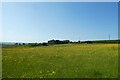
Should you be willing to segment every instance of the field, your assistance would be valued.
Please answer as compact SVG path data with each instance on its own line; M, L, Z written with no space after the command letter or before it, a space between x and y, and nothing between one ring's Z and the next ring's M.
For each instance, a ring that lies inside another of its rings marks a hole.
M2 48L3 52L2 54L3 62L3 74L2 72L3 78L114 78L118 77L118 44L62 44L60 45L56 45L32 47L26 47L22 46L16 47Z

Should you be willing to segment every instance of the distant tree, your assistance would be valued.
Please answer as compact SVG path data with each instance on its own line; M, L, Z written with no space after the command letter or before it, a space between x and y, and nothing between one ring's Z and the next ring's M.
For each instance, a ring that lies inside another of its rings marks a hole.
M48 46L47 43L42 43L42 46Z
M34 43L34 46L38 46L38 44L36 43Z
M79 39L78 43L81 43Z
M90 41L85 41L86 44L92 44L94 42Z
M61 44L63 42L59 40L56 40L55 43L57 44Z
M15 45L18 45L18 43L15 43Z
M71 42L68 40L65 40L61 41L65 44L67 44Z
M25 43L22 44L25 45Z
M38 46L41 46L43 44L39 43L38 42Z
M48 40L48 44L55 44L55 40L54 39L49 41Z
M66 44L71 42L68 40L62 40L64 41L58 40L52 40L48 41L48 44Z
M17 44L20 45L21 45L21 43Z

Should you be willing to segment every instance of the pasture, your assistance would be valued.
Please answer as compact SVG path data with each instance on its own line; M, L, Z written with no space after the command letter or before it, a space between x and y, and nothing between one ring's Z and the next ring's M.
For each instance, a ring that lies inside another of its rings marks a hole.
M42 46L34 47L28 47L22 46L16 47L2 48L2 54L3 64L2 62L3 67L2 72L3 78L114 78L118 77L118 44L63 44L59 45Z

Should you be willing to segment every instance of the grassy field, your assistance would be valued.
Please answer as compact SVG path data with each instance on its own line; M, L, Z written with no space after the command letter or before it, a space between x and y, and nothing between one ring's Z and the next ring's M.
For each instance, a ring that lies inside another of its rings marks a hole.
M1 49L3 50L2 57L3 55L3 74L2 72L3 78L45 78L113 78L118 77L118 44L63 44L61 45L52 45L48 46L32 47L17 47L5 48Z

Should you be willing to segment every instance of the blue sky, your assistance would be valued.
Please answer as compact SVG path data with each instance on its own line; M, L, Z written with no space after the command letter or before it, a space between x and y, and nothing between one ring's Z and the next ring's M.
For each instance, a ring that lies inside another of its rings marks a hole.
M92 3L86 2L61 2L21 2L17 3L13 2L9 2L7 3L3 3L2 6L2 21L3 25L2 30L3 41L12 42L44 42L53 39L61 39L59 40L68 39L73 41L84 40L95 40L108 39L110 33L111 39L118 39L118 4L114 2L100 2L90 2Z

